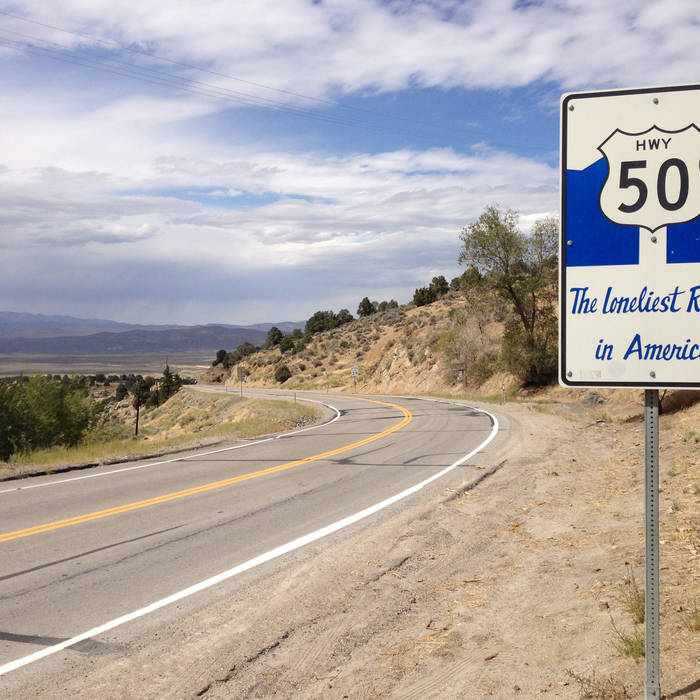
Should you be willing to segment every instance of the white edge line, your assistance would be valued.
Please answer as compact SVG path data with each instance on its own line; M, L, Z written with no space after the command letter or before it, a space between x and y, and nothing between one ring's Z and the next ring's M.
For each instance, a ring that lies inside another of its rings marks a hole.
M96 473L54 480L37 484L32 484L25 486L17 486L8 489L0 490L0 494L14 493L31 489L53 486L69 482L100 477L167 464L175 462L193 459L222 452L234 450L257 445L276 439L290 436L329 425L340 418L341 413L336 407L324 402L299 397L299 400L320 404L334 411L337 415L330 420L323 423L298 430L294 430L272 437L224 448L217 449L185 456L181 456L164 460Z
M71 638L0 666L0 676L54 654L78 643L127 623L204 590L244 572L304 546L353 524L415 493L462 464L480 451L493 440L498 431L499 425L497 418L489 412L482 409L474 409L489 416L493 424L490 434L479 446L449 466L415 485L374 505L308 534L300 537L251 559L245 562L137 610L114 619Z

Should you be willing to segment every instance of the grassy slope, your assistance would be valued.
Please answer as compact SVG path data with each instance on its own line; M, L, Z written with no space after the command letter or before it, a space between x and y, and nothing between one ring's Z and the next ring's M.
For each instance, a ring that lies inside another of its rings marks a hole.
M225 438L246 438L291 429L301 423L318 419L319 411L305 403L293 404L285 401L244 399L234 396L207 394L184 389L161 407L147 411L142 411L139 438L133 438L134 412L127 400L112 408L107 424L90 434L84 444L73 448L58 447L34 452L20 457L10 465L0 465L0 477L43 468L50 469L68 465L117 460L144 454L160 454L172 450L211 444Z

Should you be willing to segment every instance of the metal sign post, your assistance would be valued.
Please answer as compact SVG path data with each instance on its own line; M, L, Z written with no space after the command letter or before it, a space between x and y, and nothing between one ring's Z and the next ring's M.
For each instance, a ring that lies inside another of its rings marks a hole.
M645 508L646 572L645 620L646 669L645 698L660 700L659 507L659 388L700 389L700 148L700 85L691 85L565 94L561 107L561 190L559 382L567 387L624 387L645 389Z
M354 393L357 393L357 378L359 375L359 366L353 366L351 369L351 374L353 378L354 384Z
M646 627L645 644L646 675L645 694L646 700L654 699L658 700L661 696L660 688L659 647L660 620L659 615L659 395L656 389L651 390L647 389L645 393L645 489L646 493L645 512L646 564L645 599L645 623Z

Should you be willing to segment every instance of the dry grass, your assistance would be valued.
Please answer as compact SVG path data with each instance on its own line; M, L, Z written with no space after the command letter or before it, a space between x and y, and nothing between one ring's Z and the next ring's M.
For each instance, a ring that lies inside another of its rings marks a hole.
M613 620L611 620L614 635L613 642L613 646L617 652L624 656L630 657L636 661L645 656L645 637L644 633L641 629L635 628L632 632L628 633L621 631L615 624Z
M570 670L566 670L567 675L578 685L580 693L581 700L625 700L631 697L629 690L622 682L612 676L600 678L593 674L586 676L577 674Z
M160 454L174 450L214 443L227 438L248 438L295 428L300 420L317 419L319 412L307 404L294 404L280 400L241 399L235 396L217 396L184 390L162 406L142 413L139 437L133 437L134 426L130 408L126 405L120 412L128 417L120 422L116 418L89 434L84 443L75 447L56 447L20 455L9 467L10 474L37 467L50 469L68 465L105 461L148 454Z
M640 624L645 621L645 591L639 587L633 571L630 566L627 577L623 581L620 598L623 609L629 614L633 623Z
M691 609L687 610L681 610L680 613L681 619L686 629L691 632L700 632L700 609L696 601Z

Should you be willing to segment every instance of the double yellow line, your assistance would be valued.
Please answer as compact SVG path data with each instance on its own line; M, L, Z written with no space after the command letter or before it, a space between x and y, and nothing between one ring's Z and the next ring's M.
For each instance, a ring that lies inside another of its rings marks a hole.
M382 438L401 429L411 421L413 416L409 410L393 403L367 399L357 399L395 408L405 416L400 422L388 429L364 439L342 447L295 461L226 479L201 485L151 498L69 518L6 533L0 535L0 542L4 542L58 529L167 502L216 489L289 469L336 455L362 446Z

